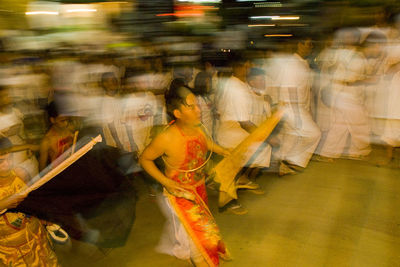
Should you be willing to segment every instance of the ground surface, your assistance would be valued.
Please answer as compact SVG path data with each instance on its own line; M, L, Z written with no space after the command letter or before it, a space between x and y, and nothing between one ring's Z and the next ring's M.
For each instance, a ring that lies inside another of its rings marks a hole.
M262 174L257 181L265 191L265 195L255 195L244 191L239 193L242 204L248 208L249 214L241 216L219 213L216 208L216 192L209 191L210 205L225 240L234 258L232 262L222 263L226 267L260 266L400 266L400 169L392 168L399 164L396 160L389 168L378 167L370 162L347 160L338 160L333 163L312 162L304 172L296 175L279 178L276 174L266 173ZM190 265L171 256L159 254L154 250L162 231L164 220L154 198L150 197L143 181L138 181L139 199L137 205L136 220L127 244L123 247L109 251L106 256L95 262L87 255L91 253L82 246L79 253L59 253L64 266L162 266L177 267Z

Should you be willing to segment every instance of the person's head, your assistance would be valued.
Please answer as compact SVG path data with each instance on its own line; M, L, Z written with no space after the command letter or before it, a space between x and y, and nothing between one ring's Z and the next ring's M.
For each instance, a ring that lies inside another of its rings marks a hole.
M193 125L198 125L200 122L200 110L197 103L195 95L191 92L189 88L184 86L180 86L174 90L170 90L165 94L166 107L168 115L177 121L183 122L184 124Z
M250 65L250 61L248 60L244 57L240 55L233 55L230 61L230 65L232 69L233 76L237 77L238 78L243 81L246 81L247 76L249 71Z
M251 68L248 75L247 79L248 83L256 92L260 92L264 90L265 90L266 84L265 76L265 72L263 69L257 68Z
M103 73L101 79L101 86L104 90L107 95L113 95L117 94L118 90L118 82L117 78L114 73L110 72L105 72L107 73Z
M309 56L312 52L313 46L314 48L312 38L308 36L298 36L296 40L297 44L296 45L296 53L302 57L303 58L305 58Z
M65 129L68 127L69 121L69 117L63 115L59 113L59 108L54 101L50 103L47 108L49 119L53 127L55 127L60 130Z
M384 46L385 45L387 40L386 36L382 33L378 31L372 31L372 32L368 34L368 35L362 44L363 51L366 57L369 58L377 58L381 56L383 52Z
M4 137L0 137L0 177L8 175L11 169L12 171L13 165L12 154L7 152L4 151L6 151L12 147L12 143L11 142L8 138Z
M198 73L195 79L194 87L192 90L192 92L196 95L206 95L210 92L211 86L211 78L210 74L205 71L203 71Z

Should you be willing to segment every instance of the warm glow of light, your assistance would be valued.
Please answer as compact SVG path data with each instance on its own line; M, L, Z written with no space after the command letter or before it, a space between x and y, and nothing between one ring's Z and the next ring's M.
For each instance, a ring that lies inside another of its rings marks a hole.
M59 12L51 11L34 11L30 12L25 12L26 15L59 15Z
M287 16L281 17L283 16L276 16L278 17L273 17L272 20L299 20L300 17L298 16Z
M251 25L248 25L248 27L273 27L277 25L275 24L255 24Z
M95 9L70 9L65 11L68 13L72 13L85 12L97 12L97 10Z
M267 37L291 37L294 35L290 34L267 34L263 36Z
M263 19L280 20L298 20L301 18L298 16L252 16L251 19Z
M175 10L180 10L178 11L183 10L212 10L217 9L216 7L212 6L208 6L194 5L190 5L188 6L177 6L176 5Z
M161 16L167 16L184 17L199 17L204 16L204 11L200 10L198 11L194 10L191 10L187 11L176 11L175 13L171 13L157 14L156 16L160 17Z

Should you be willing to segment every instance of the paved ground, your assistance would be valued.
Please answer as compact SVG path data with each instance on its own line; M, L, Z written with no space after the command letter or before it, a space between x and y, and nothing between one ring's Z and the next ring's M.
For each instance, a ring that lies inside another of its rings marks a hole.
M332 163L311 162L305 173L279 178L275 174L265 173L257 180L266 192L264 196L256 195L246 192L240 192L240 199L249 210L249 214L241 216L219 213L216 209L216 192L209 192L210 204L225 240L234 258L232 262L221 264L228 267L259 266L367 266L400 266L400 169L392 168L400 164L397 160L388 168L377 167L369 162L338 160ZM138 181L140 198L137 204L137 218L126 246L113 250L96 262L92 261L93 256L88 257L92 250L84 250L82 245L80 254L65 253L58 251L64 266L152 266L190 266L189 264L168 256L156 253L154 249L161 234L164 220L154 199L149 196L143 182Z

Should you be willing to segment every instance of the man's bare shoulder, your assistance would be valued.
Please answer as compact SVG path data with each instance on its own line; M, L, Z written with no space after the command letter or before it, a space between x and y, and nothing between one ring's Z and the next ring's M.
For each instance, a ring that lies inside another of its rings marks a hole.
M169 147L174 146L177 141L178 141L180 136L178 131L174 125L170 126L166 129L160 133L154 138L153 142L158 144L162 144L165 147Z

